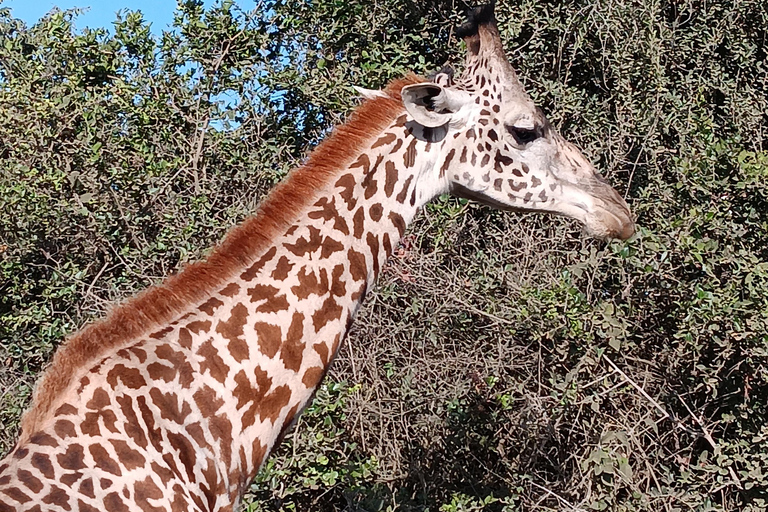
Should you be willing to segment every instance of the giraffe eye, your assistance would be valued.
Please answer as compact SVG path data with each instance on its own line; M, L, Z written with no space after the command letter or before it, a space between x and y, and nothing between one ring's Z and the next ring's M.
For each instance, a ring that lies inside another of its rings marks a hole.
M536 129L531 129L523 128L512 126L507 125L506 128L509 133L514 137L517 143L521 145L525 145L537 139L539 135Z

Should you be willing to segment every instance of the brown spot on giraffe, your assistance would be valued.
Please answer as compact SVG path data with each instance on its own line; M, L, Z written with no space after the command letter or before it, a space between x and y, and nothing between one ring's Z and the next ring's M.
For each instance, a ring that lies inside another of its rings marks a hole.
M283 362L286 369L297 372L300 370L303 358L303 353L305 345L303 341L304 321L304 315L299 312L294 312L290 326L289 326L285 341L282 345L280 353L280 357Z
M383 214L383 205L380 203L375 203L369 207L369 215L371 219L375 222L379 222ZM343 251L343 245L342 248Z
M133 406L133 401L131 397L126 395L115 397L120 407L121 412L126 420L124 424L126 434L139 448L146 449L148 445L148 441L144 430L140 427L138 418Z
M232 423L224 414L216 416L210 420L210 431L215 439L219 442L220 454L225 466L229 466L232 458ZM194 450L187 440L182 436L183 441L192 449L194 455Z
M92 437L96 437L101 436L101 432L99 422L100 414L96 413L87 413L84 418L80 425L80 430L84 436L85 435Z
M156 424L153 413L147 403L146 397L142 396L136 397L136 402L143 422L146 427L145 432L152 446L155 450L162 451L162 434Z
M375 179L379 166L383 160L383 156L380 155L377 159L373 167L365 176L361 183L364 193L364 199L368 200L375 195L378 191L378 181Z
M122 473L121 466L113 459L102 445L98 444L94 444L89 447L89 452L94 462L95 466L104 471L119 477Z
M390 132L383 135L377 139L375 143L371 147L371 149L375 149L382 146L391 144L398 138L395 134Z
M18 503L23 504L27 503L32 500L29 496L20 489L13 487L8 489L3 489L1 492ZM9 508L6 510L12 511L16 510L13 508Z
M150 338L155 339L161 339L167 334L173 331L173 326L169 326L165 328L157 331L156 331L149 335Z
M189 330L185 328L179 328L178 338L179 344L186 349L190 349L192 346L192 337Z
M250 380L244 370L240 370L234 377L235 387L233 391L233 395L237 400L237 409L240 409L246 405L252 398L253 391Z
M406 225L405 221L401 215L393 211L389 213L388 217L398 232L398 236L402 237L406 229Z
M382 246L386 257L389 257L392 253L392 246L390 238L389 233L384 233L384 234L382 238Z
M194 468L197 458L196 451L191 443L185 436L172 432L167 433L168 442L175 453L182 467L187 472L187 477L190 481L194 481ZM210 419L212 421L216 416Z
M357 201L354 197L356 182L354 175L348 173L343 175L336 181L335 186L343 189L339 194L346 204L349 211L351 211L355 206Z
M391 197L394 191L395 186L398 180L399 173L395 165L390 159L385 162L385 180L384 191L387 197Z
M307 272L307 267L302 267L297 275L299 283L291 288L292 293L301 300L304 300L311 295L323 295L329 290L329 283L326 269L320 269L319 276L313 271Z
M84 447L78 444L72 444L67 449L65 453L58 455L56 459L60 468L74 471L84 469L86 466L84 462ZM45 478L49 478L47 474Z
M267 373L259 368L257 368L255 372L256 387L252 387L250 381L243 381L238 398L238 403L242 402L243 406L249 405L248 409L242 414L241 422L244 429L254 424L261 408L264 396L268 393L272 386L272 380Z
M214 465L209 463L203 472L204 480L201 484L201 489L203 494L206 499L207 505L206 510L215 510L216 495L222 491L222 482L218 475Z
M320 257L323 259L329 258L333 253L343 251L345 247L343 244L327 235L323 241L321 253Z
M415 165L417 153L416 150L417 139L413 138L407 148L404 154L404 164L406 169L414 166Z
M390 151L390 154L398 154L401 147L402 147L403 143L403 139L398 138Z
M232 309L228 320L223 320L219 321L215 331L222 335L228 342L227 348L232 356L236 361L241 362L250 356L248 345L243 337L243 329L248 318L248 310L246 306L241 303L237 303ZM285 308L288 307L286 301Z
M329 352L329 348L325 342L321 342L313 344L313 348L320 358L324 366L328 365L330 359Z
M158 363L151 363L147 368L147 373L149 373L149 378L155 381L172 382L176 377L177 372L175 368Z
M342 278L344 271L344 267L342 264L338 264L333 268L332 273L330 290L332 294L338 297L344 297L346 294L346 283Z
M413 177L414 176L410 175L406 179L400 192L396 197L396 201L399 203L404 203L406 199Z
M224 304L222 301L215 297L211 297L211 298L199 306L198 309L203 312L212 317L217 309Z
M43 453L34 453L31 458L31 463L32 467L36 469L47 479L53 479L54 475L54 469L52 464L48 455ZM61 465L60 461L58 465Z
M362 238L364 232L365 226L365 208L362 206L358 208L353 217L353 231L354 237L358 239Z
M276 266L271 275L272 279L279 281L285 280L288 276L294 265L294 263L290 262L285 256L281 256Z
M252 280L257 276L258 276L265 264L270 261L275 256L277 249L276 247L271 247L262 257L253 264L245 271L239 277L244 281L248 282Z
M270 358L274 357L277 353L282 342L282 331L280 327L264 322L256 322L254 325L254 329L258 337L258 342L261 352Z
M365 296L367 289L367 282L363 281L360 285L358 289L350 296L351 300L356 301L361 301Z
M285 385L281 385L273 390L265 396L262 402L262 406L259 414L262 421L270 420L274 425L274 423L288 404L292 394L290 388Z
M185 389L189 388L194 378L194 371L185 353L176 350L169 344L162 344L155 347L155 354L157 358L169 362L178 377L179 384Z
M231 298L238 294L240 291L240 285L236 283L230 283L218 292L220 295Z
M193 398L198 409L204 418L209 418L214 416L224 404L223 399L219 398L214 390L205 384L197 390L193 396Z
M309 389L313 389L318 386L322 379L325 374L325 369L322 367L313 367L306 370L302 379L302 383Z
M346 221L342 215L340 215L335 203L335 196L330 199L323 197L314 205L320 209L318 210L309 212L308 217L312 219L322 219L327 222L333 221L333 229L341 232L347 236L349 233L349 228Z
M57 486L52 485L49 492L42 500L42 502L48 505L52 505L60 508L66 511L72 510L71 506L69 503L69 497L66 491Z
M379 249L380 245L379 242L378 237L371 232L368 232L366 238L366 242L371 252L373 262L373 266L374 278L378 276L380 270L379 253Z
M212 326L212 322L208 320L204 320L202 321L194 321L190 322L186 325L186 329L196 334L206 333L210 330Z
M271 285L266 285L258 284L246 290L251 299L251 303L262 303L256 308L256 312L268 313L281 311L285 310L289 307L286 296L280 289Z
M185 430L198 446L202 448L208 446L205 437L205 432L199 421L194 423L189 423L185 425Z
M339 319L343 310L343 309L337 302L333 296L326 298L321 307L312 315L313 325L316 333L318 332L330 322Z
M165 392L153 387L149 392L149 396L151 397L153 404L160 413L161 418L175 423L179 425L184 425L186 419L192 412L190 405L185 401L179 403L179 398L177 394L171 391Z
M30 437L29 443L40 446L54 447L58 446L58 441L52 436L48 434L43 432L39 432Z
M173 479L175 475L173 471L153 461L150 465L151 471L160 478L162 483L166 485Z
M139 370L135 368L131 368L127 367L123 364L117 364L107 373L107 381L111 387L116 387L120 381L125 386L130 389L139 389L147 385L146 381Z
M84 478L80 483L78 488L78 492L83 495L92 499L95 498L94 486L92 478Z
M130 512L130 510L123 500L117 492L113 492L106 495L103 500L103 504L105 512Z
M126 469L130 471L144 466L146 462L146 458L138 451L130 447L128 443L122 440L118 440L110 439L110 443L115 451L117 458Z
M77 389L77 393L79 394L83 393L85 389L90 383L90 378L86 375L80 379L78 388ZM90 373L98 373L101 367L101 362L97 366L91 369ZM115 359L119 359L117 356Z
M362 169L363 174L367 174L370 169L370 159L367 154L363 153L351 164L349 166L350 169L358 168L358 167Z
M357 251L353 248L349 248L347 255L349 263L350 274L355 281L366 280L368 273L365 255Z
M35 476L29 471L24 469L20 469L17 473L17 477L22 484L33 493L39 493L44 487L44 486L41 480Z
M79 512L101 512L96 508L84 502L80 499L78 499L78 508Z
M444 177L446 172L450 166L452 160L455 154L455 149L451 149L445 159L440 169L440 178Z
M200 373L204 374L207 372L215 379L221 383L225 382L228 372L228 367L219 354L219 352L213 343L213 339L211 337L201 345L196 354L202 358L200 361Z
M72 415L78 414L78 410L70 404L64 404L57 408L54 414L54 417Z
M152 505L149 500L159 500L164 497L164 493L154 482L151 476L147 476L144 480L135 483L134 488L137 497L136 502L143 512L167 512L166 509ZM210 510L214 509L212 506Z
M78 482L83 475L83 473L78 471L79 472L70 473L62 475L59 480L63 484L70 488L77 482Z
M301 257L306 255L306 254L315 252L320 246L322 242L322 235L319 229L310 225L308 228L309 234L309 238L302 236L297 239L295 243L285 243L284 247L296 256Z

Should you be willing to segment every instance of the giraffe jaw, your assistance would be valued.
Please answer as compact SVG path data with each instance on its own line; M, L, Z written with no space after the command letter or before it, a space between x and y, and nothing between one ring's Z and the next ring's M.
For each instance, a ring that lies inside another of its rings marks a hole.
M480 189L472 189L455 182L451 184L451 193L455 196L472 200L503 211L522 212L536 212L553 214L572 218L582 223L586 231L591 237L603 240L616 239L627 240L635 233L635 227L628 205L611 186L605 185L599 192L605 192L605 197L591 196L586 201L560 202L556 208L548 207L522 207L501 202L486 194L487 187Z

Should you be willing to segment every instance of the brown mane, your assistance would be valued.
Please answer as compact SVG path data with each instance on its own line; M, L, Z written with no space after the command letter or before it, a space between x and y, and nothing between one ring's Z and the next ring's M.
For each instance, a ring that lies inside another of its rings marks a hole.
M83 369L143 336L160 329L214 293L270 247L273 239L286 231L300 213L313 202L316 192L326 186L340 170L348 166L385 129L404 111L400 93L402 87L423 80L413 75L389 84L382 96L363 102L352 115L348 122L338 127L313 151L305 164L294 170L260 204L257 213L229 231L223 240L206 260L188 265L177 274L115 307L106 317L85 327L70 337L55 354L52 362L37 384L31 406L21 420L21 438L25 439L43 427L43 422L52 415L56 402L80 376Z

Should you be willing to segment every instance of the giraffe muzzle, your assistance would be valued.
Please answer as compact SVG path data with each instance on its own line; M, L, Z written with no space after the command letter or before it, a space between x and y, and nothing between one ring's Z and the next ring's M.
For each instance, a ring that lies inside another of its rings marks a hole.
M588 215L585 221L586 228L591 236L604 239L617 238L623 240L627 240L634 234L636 229L629 206L616 190L609 185L600 182L592 191L594 202L591 209L587 210Z

